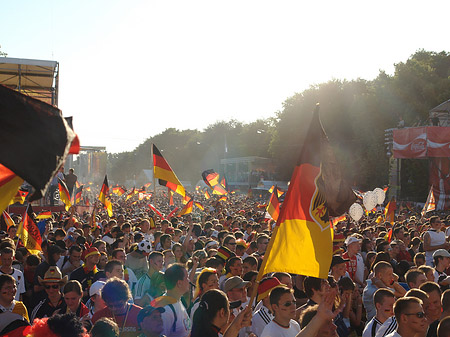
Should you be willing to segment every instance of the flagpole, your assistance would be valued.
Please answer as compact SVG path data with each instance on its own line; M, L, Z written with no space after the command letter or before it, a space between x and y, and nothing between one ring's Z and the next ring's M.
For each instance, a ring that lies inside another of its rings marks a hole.
M151 148L151 155L153 166L153 191L156 199L156 187L155 170L154 160L153 145Z

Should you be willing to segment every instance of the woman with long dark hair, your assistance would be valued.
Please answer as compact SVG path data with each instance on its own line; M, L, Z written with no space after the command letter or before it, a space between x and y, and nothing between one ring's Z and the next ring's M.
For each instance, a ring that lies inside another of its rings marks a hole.
M218 337L221 330L226 329L223 335L225 337L237 337L241 328L251 325L251 309L248 307L239 313L229 326L226 328L229 319L230 312L228 299L225 293L215 288L204 293L199 304L199 306L194 315L191 337Z

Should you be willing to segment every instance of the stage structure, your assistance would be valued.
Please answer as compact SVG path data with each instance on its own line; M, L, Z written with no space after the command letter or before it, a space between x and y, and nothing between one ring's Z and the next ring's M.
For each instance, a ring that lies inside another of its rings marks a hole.
M399 197L401 188L400 179L400 175L402 163L402 159L417 159L428 160L429 164L429 173L428 182L429 186L433 186L433 191L436 202L436 208L439 210L450 209L450 100L449 100L430 110L429 121L434 126L425 126L409 127L385 130L385 143L388 147L387 155L390 157L389 179L390 193L389 197L394 196Z
M4 85L10 88L32 97L36 98L54 106L58 106L59 67L59 63L54 61L0 57L0 84Z

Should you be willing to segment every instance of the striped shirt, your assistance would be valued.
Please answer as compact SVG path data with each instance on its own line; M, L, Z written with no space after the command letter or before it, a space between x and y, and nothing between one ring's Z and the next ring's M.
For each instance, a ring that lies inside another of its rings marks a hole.
M269 309L262 305L260 309L255 312L252 318L252 321L251 330L256 336L260 336L266 325L270 323L274 317L270 312Z
M364 329L362 336L363 337L376 337L376 333L382 324L376 317L373 317L367 324Z
M397 330L397 322L395 316L391 316L393 317L388 318L378 330L375 337L384 337L393 332Z

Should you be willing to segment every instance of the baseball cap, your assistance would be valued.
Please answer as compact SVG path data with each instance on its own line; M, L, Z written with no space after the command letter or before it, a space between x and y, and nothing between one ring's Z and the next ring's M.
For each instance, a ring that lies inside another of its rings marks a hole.
M358 238L353 236L350 236L346 238L345 242L346 246L348 246L353 243L358 242L360 243L362 241Z
M258 302L263 299L270 295L270 292L274 289L278 287L283 287L284 285L275 277L270 277L262 280L258 286L257 295L257 300Z
M105 284L105 282L103 281L95 281L91 286L89 290L89 295L90 297L94 295L101 295L101 291Z
M250 285L250 282L248 281L244 281L241 277L237 276L233 276L226 280L224 286L224 292L227 292L233 289L240 289L246 287Z
M156 310L160 312L161 313L165 312L165 309L161 307L154 307L150 305L147 306L140 310L137 316L137 321L139 325L144 319L146 317L150 315Z
M435 251L432 256L433 258L438 257L450 257L450 253L447 250L443 249L439 249Z

